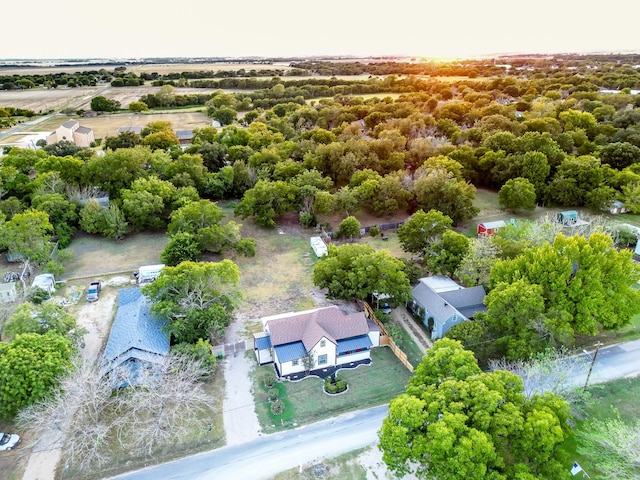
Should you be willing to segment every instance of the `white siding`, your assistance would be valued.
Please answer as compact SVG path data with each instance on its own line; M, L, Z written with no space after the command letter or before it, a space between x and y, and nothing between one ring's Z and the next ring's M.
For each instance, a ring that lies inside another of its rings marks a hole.
M369 359L370 357L370 351L368 350L363 351L347 355L338 356L337 365L342 365L357 361Z

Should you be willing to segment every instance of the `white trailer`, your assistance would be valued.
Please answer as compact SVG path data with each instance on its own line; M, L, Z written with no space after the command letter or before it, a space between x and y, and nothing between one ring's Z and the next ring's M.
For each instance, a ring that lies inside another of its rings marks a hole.
M324 242L320 236L310 237L310 243L313 250L317 257L319 258L328 254L328 248L325 242Z
M165 264L159 264L155 265L148 265L140 266L138 270L134 275L136 278L138 285L153 282L157 278Z

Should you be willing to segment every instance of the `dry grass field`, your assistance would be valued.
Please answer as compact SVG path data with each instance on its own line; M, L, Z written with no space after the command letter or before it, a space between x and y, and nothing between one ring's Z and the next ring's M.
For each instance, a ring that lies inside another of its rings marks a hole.
M207 117L205 113L194 111L182 111L178 110L173 112L138 114L129 113L113 114L108 114L97 117L88 118L60 115L43 122L37 126L38 131L50 132L69 119L75 119L82 125L93 129L95 138L104 138L108 136L116 136L118 128L122 127L133 126L145 127L149 122L162 121L170 121L174 130L183 130L197 128L201 128L210 124L211 120ZM7 141L8 144L11 139L10 137Z
M75 100L92 94L101 87L77 87L79 88L41 89L18 90L0 91L0 106L8 106L29 109L37 113L41 112L43 113L53 109L61 108L66 104Z

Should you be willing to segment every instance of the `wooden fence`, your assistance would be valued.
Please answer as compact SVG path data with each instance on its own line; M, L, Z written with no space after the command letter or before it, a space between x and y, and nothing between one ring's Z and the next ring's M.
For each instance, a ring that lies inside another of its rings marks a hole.
M378 320L372 308L367 302L363 302L364 309L366 317L371 319L377 324L381 331L380 344L382 346L389 346L393 353L410 372L414 371L413 367L409 362L406 355L396 344L389 334L383 323Z

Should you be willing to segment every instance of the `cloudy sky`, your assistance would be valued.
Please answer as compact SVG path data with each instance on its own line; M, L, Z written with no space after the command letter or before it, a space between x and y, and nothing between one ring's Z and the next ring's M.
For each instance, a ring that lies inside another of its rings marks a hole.
M31 58L115 58L181 56L235 57L242 56L274 57L328 55L404 55L445 58L500 53L620 52L640 51L640 35L636 33L640 10L640 0L621 0L596 4L577 0L438 0L325 0L314 2L299 0L182 0L170 2L143 0L68 0L61 2L50 0L11 1L1 6L3 42L0 47L0 59Z

